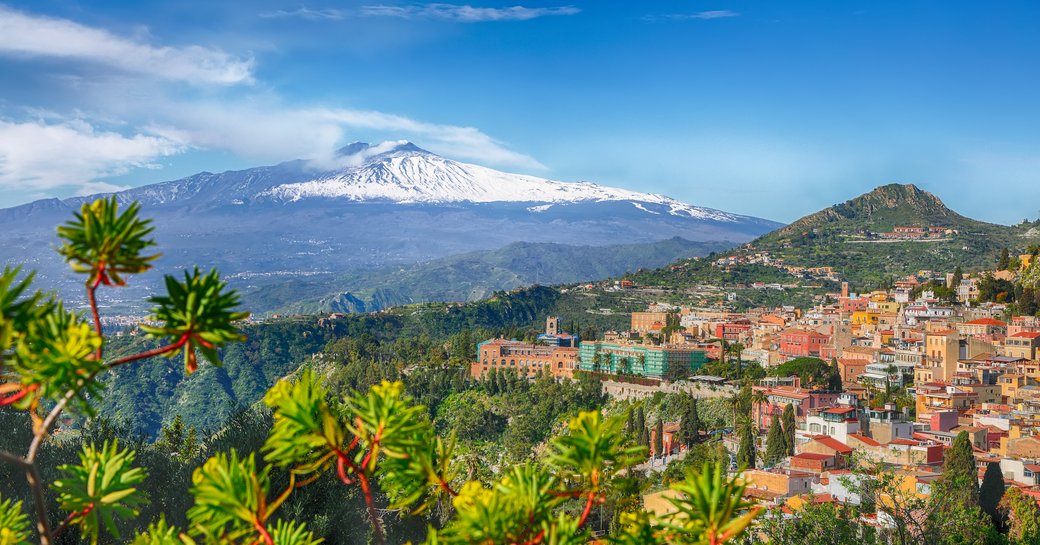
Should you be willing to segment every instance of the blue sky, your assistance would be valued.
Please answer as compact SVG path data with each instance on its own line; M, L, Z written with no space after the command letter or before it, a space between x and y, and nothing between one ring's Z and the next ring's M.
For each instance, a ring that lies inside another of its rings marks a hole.
M406 139L452 158L566 181L586 180L669 195L693 203L785 222L889 182L913 183L934 192L959 212L988 221L1011 223L1040 215L1040 33L1035 32L1040 3L928 1L766 2L709 1L400 3L388 1L187 1L154 3L40 0L0 4L0 206L178 178L201 170L218 171L323 155L352 140Z

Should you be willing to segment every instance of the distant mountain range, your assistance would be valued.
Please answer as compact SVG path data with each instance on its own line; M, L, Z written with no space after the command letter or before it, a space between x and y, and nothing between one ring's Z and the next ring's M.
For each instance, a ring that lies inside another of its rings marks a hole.
M727 242L693 242L676 237L658 242L607 246L579 246L550 243L516 242L498 250L478 251L437 259L407 267L392 267L343 275L333 278L310 278L279 282L247 290L243 293L244 306L257 312L276 311L281 313L364 312L408 304L441 301L472 301L490 296L493 292L534 285L558 285L614 277L643 268L656 268L678 260L730 249L735 244ZM350 291L330 292L329 286L351 286Z
M248 292L272 289L284 280L307 284L335 279L323 293L353 294L360 302L343 303L356 308L378 306L378 290L391 288L361 273L419 265L442 270L449 265L430 261L471 252L497 250L517 242L560 244L570 246L611 246L652 243L677 236L693 242L719 241L744 242L782 225L776 222L690 205L664 196L602 186L586 182L568 183L503 172L439 157L405 141L373 145L358 142L342 149L330 165L301 160L218 174L204 172L183 179L140 187L116 193L121 202L140 201L144 216L155 219L157 244L163 255L155 271L136 280L134 289L106 291L104 302L110 312L133 313L142 310L136 304L158 287L160 275L194 265L218 267L239 289ZM54 229L91 197L43 200L0 211L0 231L5 234L0 250L0 263L22 264L39 271L38 282L67 296L77 296L82 279L72 275L54 252L43 250L58 244ZM458 281L467 287L452 287L452 298L468 292L477 296L524 281L551 281L555 278L593 278L616 272L599 261L621 258L606 249L598 259L586 250L566 277L547 273L545 280L529 274L538 267L496 268L484 260L483 271L464 278L447 276L442 283ZM390 301L439 296L422 284L432 276L420 272L387 276L401 281ZM627 258L616 265L626 270L655 264ZM461 256L455 263L475 263L473 256Z
M951 271L959 265L966 270L992 269L1002 247L1014 252L1040 240L1040 222L1026 222L1013 226L997 225L968 218L950 209L936 196L913 185L890 184L809 215L746 244L741 252L768 252L790 264L813 267L832 266L847 279L862 283L874 283L886 277L910 274L922 270ZM942 228L943 234L928 240L903 241L884 238L879 234L890 232L897 226Z

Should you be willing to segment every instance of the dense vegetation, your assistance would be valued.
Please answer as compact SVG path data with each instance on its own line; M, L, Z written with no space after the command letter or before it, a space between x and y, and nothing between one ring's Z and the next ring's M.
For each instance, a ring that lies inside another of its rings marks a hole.
M242 543L271 545L422 541L430 543L588 543L594 534L610 543L721 543L745 536L747 542L911 543L966 544L1034 543L1039 538L1036 503L1003 488L999 473L978 486L970 442L964 432L955 440L929 499L921 498L900 473L856 459L858 479L847 484L864 501L843 507L809 498L794 518L776 510L758 519L760 509L742 499L743 486L725 470L774 464L793 450L794 409L776 417L764 444L753 424L751 380L765 371L740 360L741 346L729 345L712 368L740 384L732 397L707 400L684 394L661 394L636 402L608 402L596 377L579 373L575 381L558 381L544 374L531 380L501 371L476 381L467 375L476 340L498 335L528 337L547 313L568 305L588 310L587 298L616 307L634 303L624 291L593 294L538 288L499 294L481 303L418 305L377 314L287 319L242 326L234 297L214 273L191 272L167 281L168 295L156 297L151 325L111 341L102 336L93 293L149 266L142 241L150 230L130 213L117 214L114 200L85 207L68 231L70 259L86 274L92 320L64 311L57 301L28 289L29 281L10 268L0 275L0 461L0 543L116 543L155 544ZM837 369L823 360L802 357L770 370L777 376L799 375L805 384L833 387ZM688 449L682 458L646 460L648 450L660 457L664 423L679 422L675 439ZM670 514L654 517L642 509L641 495L670 489ZM585 312L570 328L592 334L618 317ZM740 442L732 458L719 439L728 429ZM882 511L890 524L872 525ZM30 444L25 457L12 451Z
M123 286L125 276L149 269L150 223L137 218L137 205L121 211L114 199L85 204L75 220L58 230L66 243L61 250L77 272L85 273L91 319L64 310L59 300L29 289L32 280L9 268L0 273L0 429L4 480L0 481L0 537L4 544L125 541L131 533L135 544L260 543L267 545L317 545L325 536L337 542L398 541L414 537L432 543L582 543L590 541L594 507L612 498L611 541L619 543L722 543L740 537L759 510L741 498L744 486L726 475L721 463L708 463L674 483L673 513L650 517L629 500L640 488L637 467L646 457L624 415L604 416L600 382L588 376L561 383L545 375L532 382L508 373L473 382L465 376L474 338L463 332L437 347L425 339L385 332L382 341L354 320L342 325L356 332L327 344L325 352L267 390L262 403L236 413L227 424L200 441L198 429L176 416L153 443L95 414L107 374L118 385L121 371L161 356L178 357L187 376L207 367L220 368L223 349L245 339L236 323L247 316L215 271L166 278L167 293L150 299L155 306L142 334L159 345L132 338L117 353L108 349L95 296L99 288ZM258 339L255 349L290 360L304 353L281 331ZM529 318L530 306L503 295L490 303L505 319ZM255 374L229 373L224 377L246 390L269 378L247 363ZM456 327L475 319L474 309L444 310ZM399 324L402 333L416 326L439 333L419 312L417 322ZM295 333L317 345L317 332L290 329ZM78 426L62 417L68 413L89 417ZM33 506L35 530L22 507ZM317 327L337 328L337 321L324 320ZM16 486L16 473L25 473L25 486ZM24 456L7 449L29 445ZM186 394L203 399L207 391ZM656 443L661 441L659 416Z

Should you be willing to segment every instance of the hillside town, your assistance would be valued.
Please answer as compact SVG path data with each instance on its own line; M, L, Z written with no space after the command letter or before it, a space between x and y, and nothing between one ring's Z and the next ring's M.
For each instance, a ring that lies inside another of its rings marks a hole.
M474 378L505 370L532 378L545 372L562 380L586 372L603 380L605 392L615 399L635 399L684 390L699 399L737 395L750 387L754 456L740 460L741 434L737 429L724 430L722 441L731 457L731 472L742 468L748 495L789 515L810 501L858 505L862 498L855 483L866 465L882 466L897 474L899 488L920 499L927 499L957 436L967 434L979 480L991 466L999 469L1004 485L1040 502L1040 317L1011 315L1007 304L976 301L982 278L1013 279L1016 273L1006 270L964 276L958 271L947 273L923 272L895 281L891 289L856 294L847 283L813 308L776 307L733 312L656 303L631 315L627 331L607 331L598 339L583 339L561 330L560 317L548 316L545 331L529 342L499 338L481 342L470 371ZM651 460L681 457L688 446L676 438L683 422L666 422L649 432ZM790 437L779 451L769 444L774 437ZM1015 263L1024 271L1032 257L1024 254ZM864 523L885 526L884 508L876 519ZM784 423L785 411L793 413L793 429ZM942 298L932 291L946 288Z

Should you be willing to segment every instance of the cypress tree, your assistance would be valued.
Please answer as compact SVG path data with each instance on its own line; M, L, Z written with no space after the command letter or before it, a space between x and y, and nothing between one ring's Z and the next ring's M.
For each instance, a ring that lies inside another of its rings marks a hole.
M788 403L784 409L782 417L782 423L784 434L787 455L794 455L795 451L795 433L796 429L794 408L792 404Z
M659 418L655 427L654 442L654 451L655 455L662 456L664 455L663 450L663 421Z
M499 393L499 371L498 367L493 367L491 371L488 375L486 379L486 386L489 392L494 395Z
M689 414L689 428L688 426L689 440L686 446L689 446L699 441L700 437L700 432L702 425L699 418L697 402L697 398L692 398L690 403Z
M776 465L786 457L787 448L784 434L781 425L779 417L773 413L767 439L766 452L764 460L764 465L768 467Z
M197 431L194 426L190 426L184 441L182 451L180 454L180 458L184 461L192 461L198 453L199 447L199 443Z
M743 421L741 428L741 440L738 448L737 459L737 464L746 469L751 469L755 468L756 448L753 427L751 421Z
M645 425L639 428L641 430L639 438L639 444L643 446L649 446L650 440L648 428Z
M185 426L181 416L177 414L169 426L163 427L160 433L160 438L156 443L161 446L167 454L179 454L183 447L185 432Z
M636 408L634 421L634 425L637 430L644 430L644 432L646 428L645 413L643 407L641 405ZM646 445L649 442L645 442L640 444ZM642 431L639 432L642 434Z
M979 505L979 491L976 466L971 443L967 432L962 431L956 437L947 453L944 461L942 474L937 483L941 491L938 495L933 493L933 497L939 497L950 506L957 506L970 507Z
M627 414L625 431L627 436L631 436L634 432L636 428L634 424L634 410L629 410Z
M999 462L990 462L987 466L979 492L979 505L983 511L991 517L995 526L999 528L1003 527L1003 518L999 511L998 506L1004 495L1006 489L1004 479L1001 471Z
M832 358L831 367L831 371L828 377L828 389L832 391L843 391L843 384L838 363L837 358Z

